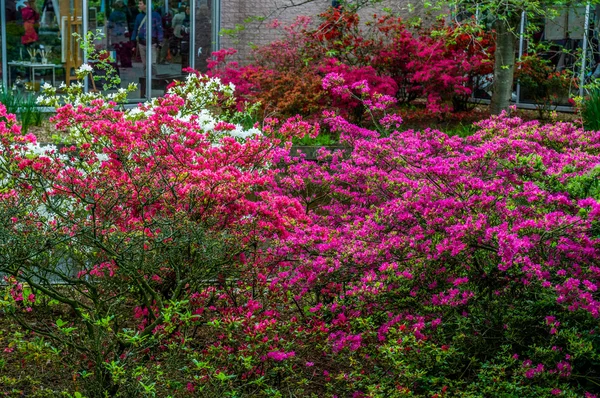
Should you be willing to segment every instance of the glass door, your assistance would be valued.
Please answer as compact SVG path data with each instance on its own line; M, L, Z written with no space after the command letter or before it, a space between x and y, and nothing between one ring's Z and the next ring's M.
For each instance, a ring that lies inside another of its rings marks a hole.
M196 49L195 53L195 68L203 73L207 71L207 62L212 52L214 40L213 33L215 7L215 0L197 0L196 17L196 23L194 32Z
M3 79L8 88L16 95L36 94L45 83L58 87L63 83L68 84L70 80L69 69L78 68L81 64L82 58L78 43L71 40L73 32L82 33L81 1L73 0L4 0L4 26L2 30L6 32L3 51L7 56L3 61L6 75Z
M182 70L190 66L190 57L193 39L193 18L192 14L193 0L140 0L101 0L106 1L104 29L106 33L104 41L98 45L112 52L121 80L122 87L126 87L131 83L137 84L137 90L128 95L132 101L163 95L167 85L175 79L180 79L184 76Z
M158 53L155 58L156 62L152 71L152 78L151 97L163 96L168 85L175 80L184 79L186 74L183 70L194 66L193 52L194 44L194 8L197 1L191 0L165 0L165 1L152 1L154 13L158 14L161 22L160 27L160 33L155 31L153 35L160 41L160 45L151 48Z

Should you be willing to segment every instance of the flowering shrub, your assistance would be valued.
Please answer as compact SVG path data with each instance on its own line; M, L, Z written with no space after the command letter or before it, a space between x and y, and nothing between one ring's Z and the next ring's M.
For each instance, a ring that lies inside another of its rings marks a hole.
M50 339L88 396L136 396L153 393L160 395L186 390L176 374L166 383L160 367L175 363L178 347L193 348L189 341L192 330L205 321L199 318L208 303L232 291L239 276L259 270L264 244L283 237L304 218L296 200L271 192L274 171L269 169L272 151L282 142L271 138L269 126L247 130L226 118L232 87L193 73L186 81L170 88L166 95L132 110L119 110L114 102L95 97L88 103L84 96L59 108L53 122L68 138L61 148L37 145L35 135L22 135L15 119L0 105L0 171L2 175L0 233L7 244L0 247L0 272L5 276L7 300L0 307L30 331ZM297 120L289 122L287 141L304 125Z
M61 148L37 146L33 135L22 134L13 117L0 106L0 211L0 271L6 276L0 309L33 335L15 336L2 352L14 364L30 343L52 362L62 357L66 371L61 392L82 391L87 396L336 396L340 397L437 396L595 396L598 392L599 241L600 191L599 187L600 135L563 123L547 125L501 116L479 122L477 133L468 138L450 137L437 130L401 131L402 118L385 112L393 101L362 83L354 86L332 71L322 79L329 88L360 102L375 120L376 130L359 126L332 112L325 113L325 121L349 149L345 152L321 152L319 163L288 155L290 138L317 134L319 129L298 117L247 128L238 123L245 115L232 110L234 87L195 73L170 88L165 96L131 110L118 110L116 103L96 96L80 97L58 109L55 126L69 137Z
M311 229L298 231L284 250L301 257L283 268L272 283L283 285L301 309L297 317L319 329L320 370L315 373L331 392L343 396L393 396L400 393L421 396L452 394L464 396L498 396L523 391L529 396L576 396L586 390L596 390L598 333L598 217L600 209L596 178L600 151L600 136L565 123L546 125L501 117L480 122L478 133L469 138L448 137L437 130L394 132L388 137L357 127L332 114L328 121L354 149L347 157L323 151L321 164L288 159L289 167L281 187L291 195L299 197L313 221Z
M482 28L470 23L454 26L437 26L431 29L413 32L398 18L390 16L376 17L362 26L357 14L332 9L320 15L320 25L313 27L309 18L303 16L282 31L284 38L254 50L254 62L243 67L236 63L227 63L227 57L233 54L235 50L221 50L210 67L210 73L236 85L238 98L242 102L260 101L265 110L289 117L298 113L304 116L320 116L321 112L334 106L353 122L360 123L362 118L360 102L338 97L330 98L319 86L325 74L336 72L344 76L348 84L368 80L372 91L380 94L396 96L399 102L409 102L424 96L429 111L436 114L467 110L467 100L477 85L478 77L491 73L493 66L493 43L491 34L484 32Z
M417 51L410 66L414 71L412 79L413 83L422 85L423 95L427 96L428 110L439 113L446 113L450 108L449 102L451 101L453 111L464 111L468 109L468 100L473 92L482 82L485 77L493 73L493 54L495 50L491 33L484 31L482 27L474 23L468 23L455 26L445 26L435 27L430 31L422 33L418 40Z
M582 97L578 96L571 100L570 101L575 107L581 119L581 122L584 128L588 130L600 130L600 90L594 86L586 87L586 95Z
M534 54L523 56L521 61L517 65L515 72L515 76L525 91L525 95L530 97L535 103L540 118L547 118L550 111L554 109L560 102L568 97L569 89L576 84L576 80L570 70L556 71L549 61L543 59L538 55Z
M392 78L378 75L373 67L369 67L352 68L334 59L329 59L324 66L320 68L320 72L325 75L323 82L323 89L327 90L331 89L332 102L332 106L347 112L346 117L357 122L360 122L365 111L363 98L367 97L382 97L389 98L390 102L396 103L395 94L397 91L397 86L395 82Z

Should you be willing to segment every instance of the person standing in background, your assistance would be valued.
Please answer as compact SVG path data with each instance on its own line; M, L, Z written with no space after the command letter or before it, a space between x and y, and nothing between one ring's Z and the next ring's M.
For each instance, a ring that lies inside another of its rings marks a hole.
M172 45L173 51L173 55L181 54L181 43L183 36L182 30L184 21L186 17L185 9L187 8L183 3L178 9L178 13L175 14L172 21L173 35L173 41Z
M197 53L193 55L196 57L196 69L202 72L206 72L208 64L207 60L210 56L211 52L212 38L212 28L210 8L205 4L199 6L196 18L196 43Z
M125 11L126 9L123 4L122 0L116 0L113 5L113 10L110 15L108 19L108 25L110 45L113 45L121 42L126 39L125 34L127 31L127 17Z
M136 5L135 0L125 0L126 2L126 14L128 27L128 31L130 35L133 31L133 30L135 23L136 18L139 12Z
M182 70L190 66L189 60L190 54L190 35L191 31L190 26L191 21L190 16L190 6L186 4L185 9L185 15L184 19L182 23L181 32L181 62Z
M151 67L152 76L156 76L157 72L156 66L158 53L160 48L160 44L163 40L163 34L161 17L159 13L155 11L151 13L151 21L147 21L146 5L145 1L141 0L138 3L138 8L140 12L136 18L134 28L131 34L131 41L137 41L139 53L144 70L144 74L146 74L147 68L146 56L148 47L149 44L152 49L151 54L152 58ZM152 22L152 38L148 37L147 24Z
M158 64L168 64L167 59L169 54L170 44L172 40L173 36L173 26L172 28L173 14L168 9L162 17L162 26L163 30L164 40L161 47L158 59Z
M24 32L21 38L21 43L27 47L38 41L38 35L36 31L36 25L39 23L40 17L35 8L35 4L34 0L28 0L27 5L20 10L23 23Z

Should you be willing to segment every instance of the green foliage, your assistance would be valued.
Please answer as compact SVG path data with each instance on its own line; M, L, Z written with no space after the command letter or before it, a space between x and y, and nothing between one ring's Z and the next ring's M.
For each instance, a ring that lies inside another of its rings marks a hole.
M467 137L474 134L478 130L474 124L467 124L460 122L457 124L444 129L443 130L447 135L452 136L457 136L463 138Z
M580 103L580 112L584 128L587 130L592 130L596 131L600 130L600 88L596 87L588 92L588 94L584 97Z
M245 18L241 24L236 24L234 28L228 29L223 27L219 33L220 36L224 36L230 38L232 42L237 44L241 42L241 37L242 32L246 31L247 27L252 24L258 23L259 24L263 22L267 18L260 16L250 16Z
M250 129L254 127L264 119L261 116L261 102L255 102L253 103L245 103L243 106L245 112L239 112L232 109L227 109L222 116L231 122L239 124L245 129Z
M109 52L106 50L96 50L93 43L103 38L103 30L97 30L96 32L88 31L84 37L78 34L74 34L75 39L79 41L81 49L87 53L89 59L95 62L95 69L103 71L104 75L99 77L98 73L91 77L96 81L104 80L102 89L106 91L113 88L119 88L121 81L116 69L110 65L110 62L115 62L115 60L109 58Z
M527 90L528 94L535 102L538 113L539 119L547 119L550 114L562 100L568 97L569 88L574 86L575 80L572 72L568 70L556 71L549 61L536 54L531 55L525 55L518 64L518 68L514 76L519 79L519 82L523 91Z
M338 139L332 135L325 132L321 132L318 136L314 137L314 138L307 135L301 138L296 138L292 141L295 145L308 146L324 146L340 144L339 143Z
M16 91L7 91L0 88L0 103L4 104L9 112L17 115L17 117L22 127L22 132L27 132L31 126L40 126L44 118L42 111L36 100L36 95L32 93L22 94Z
M600 166L596 166L591 172L584 175L576 176L572 177L567 184L566 189L569 194L577 198L582 198L591 197L597 200L600 200Z

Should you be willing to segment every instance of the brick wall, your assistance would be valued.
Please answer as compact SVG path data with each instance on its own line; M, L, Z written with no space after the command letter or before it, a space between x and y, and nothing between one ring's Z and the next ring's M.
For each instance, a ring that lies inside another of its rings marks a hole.
M297 16L304 15L315 16L327 10L331 3L331 0L314 0L300 6L285 8L292 1L288 0L221 0L221 30L233 29L237 26L243 24L245 28L237 32L235 36L225 35L221 37L221 48L235 48L239 51L240 59L247 57L253 45L264 45L277 39L280 34L280 30L269 28L273 21L278 20L284 25L292 23ZM257 17L266 18L261 22L244 23L245 19Z
M270 28L274 20L278 20L284 25L291 24L299 15L315 16L327 10L331 5L331 0L221 0L221 30L236 30L235 35L225 35L221 37L221 48L234 48L238 50L238 61L247 60L253 45L264 45L277 39L281 34L279 30ZM359 13L364 21L375 13L382 14L385 7L408 18L413 17L420 17L427 23L433 20L421 2L412 0L386 0L374 7L364 7ZM244 22L253 17L265 18L262 22ZM409 2L413 4L412 13L408 5ZM244 25L242 30L235 27ZM298 4L296 7L291 4Z

